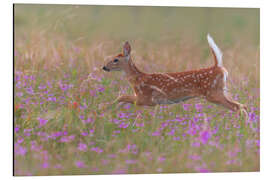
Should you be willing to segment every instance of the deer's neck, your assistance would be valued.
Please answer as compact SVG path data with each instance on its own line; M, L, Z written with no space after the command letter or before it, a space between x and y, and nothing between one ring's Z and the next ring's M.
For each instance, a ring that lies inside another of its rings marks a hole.
M137 79L135 78L143 74L144 73L140 71L135 65L131 59L130 59L128 63L126 68L124 70L125 74L129 81L130 79L131 81Z

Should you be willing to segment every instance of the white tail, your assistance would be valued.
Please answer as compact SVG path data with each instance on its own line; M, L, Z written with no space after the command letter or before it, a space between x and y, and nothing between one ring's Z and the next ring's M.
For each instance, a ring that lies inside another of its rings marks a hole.
M216 65L220 67L224 66L223 65L222 60L222 53L221 51L214 41L212 37L208 34L207 37L209 45L212 51L216 61Z

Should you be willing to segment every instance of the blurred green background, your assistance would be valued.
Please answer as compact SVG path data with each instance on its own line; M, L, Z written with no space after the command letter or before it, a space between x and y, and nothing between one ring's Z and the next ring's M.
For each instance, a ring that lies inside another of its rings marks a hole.
M97 38L105 38L107 37L122 41L126 39L132 40L139 39L149 40L158 43L175 42L175 40L181 40L183 36L189 36L194 40L205 43L205 38L207 33L214 34L215 39L225 42L224 46L229 45L240 39L244 39L248 43L259 45L259 9L241 8L217 8L183 7L152 7L118 6L89 6L85 5L81 6L75 5L40 5L16 4L14 8L15 12L15 35L19 35L26 34L32 31L33 29L48 33L48 35L57 33L62 36L71 40L82 39L85 43Z

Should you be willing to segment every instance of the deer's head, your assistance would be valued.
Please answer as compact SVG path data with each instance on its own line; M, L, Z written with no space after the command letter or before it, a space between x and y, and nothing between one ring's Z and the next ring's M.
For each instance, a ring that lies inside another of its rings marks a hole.
M131 47L130 46L128 42L124 42L126 43L123 46L123 51L122 53L115 56L103 67L103 70L108 71L121 71L125 69L128 65L130 58Z

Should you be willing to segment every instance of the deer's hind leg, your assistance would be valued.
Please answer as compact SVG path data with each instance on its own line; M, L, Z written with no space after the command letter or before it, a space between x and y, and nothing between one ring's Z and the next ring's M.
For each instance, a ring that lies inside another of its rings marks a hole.
M244 105L236 101L232 100L232 98L223 91L216 91L218 92L211 93L205 98L209 101L216 104L224 106L224 107L229 109L235 112L238 112L243 111L247 116L247 107Z

